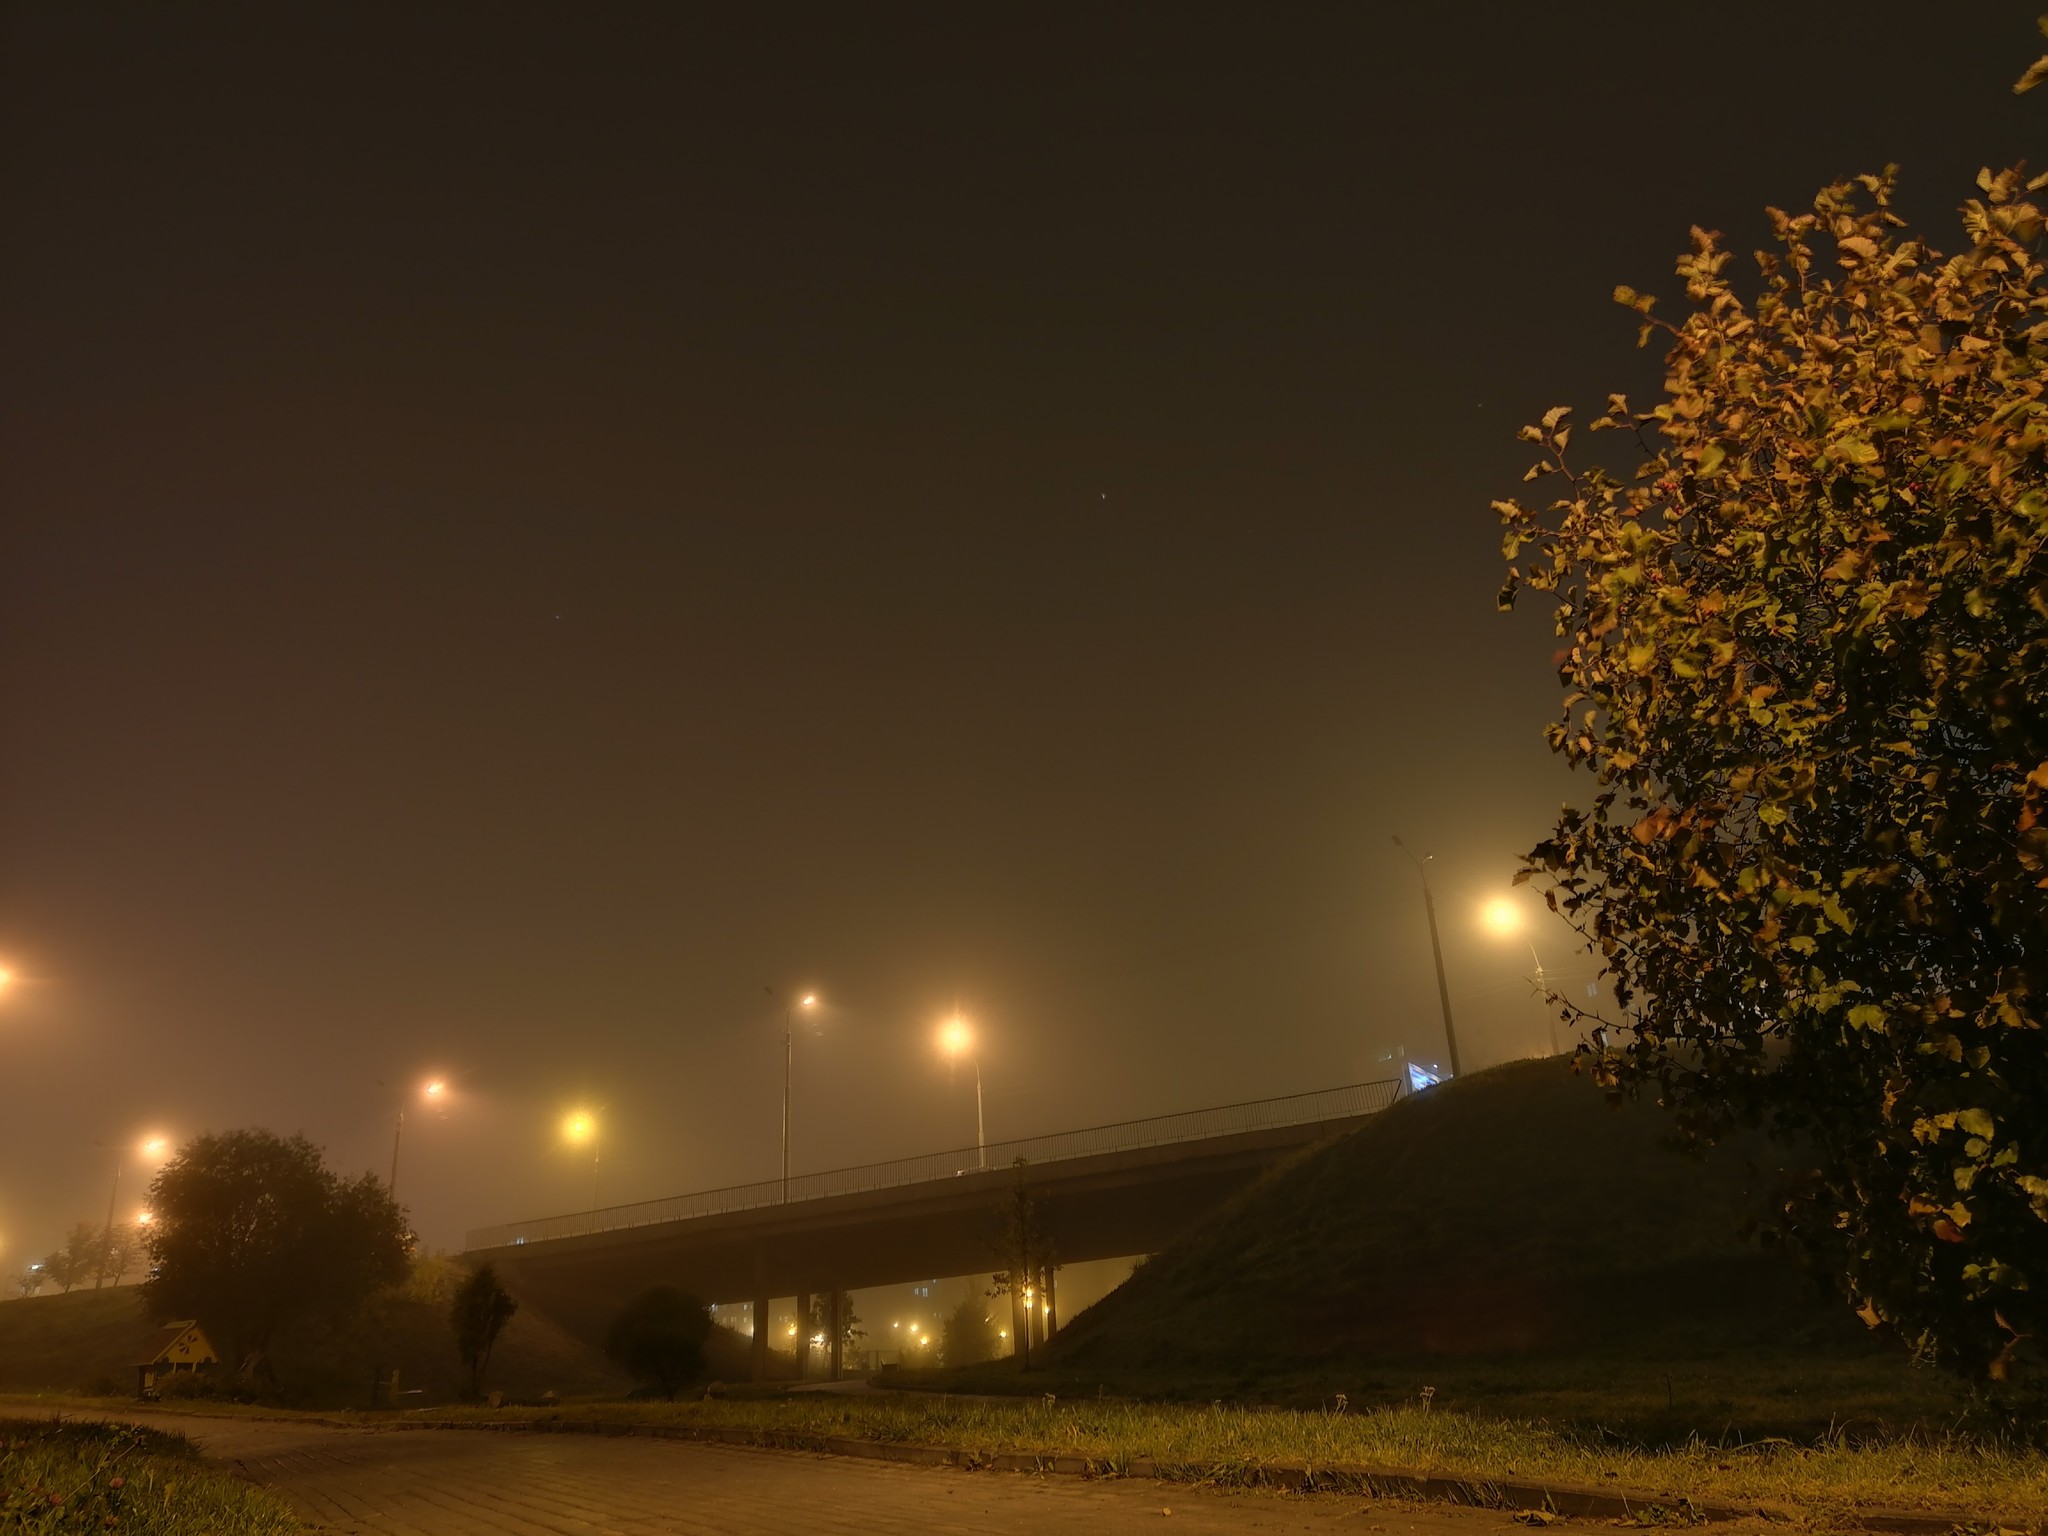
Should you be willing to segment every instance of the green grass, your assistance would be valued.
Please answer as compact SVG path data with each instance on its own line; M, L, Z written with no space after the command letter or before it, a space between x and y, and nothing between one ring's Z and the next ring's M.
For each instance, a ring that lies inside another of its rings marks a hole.
M2048 1456L1997 1438L1926 1430L1870 1438L1838 1433L1813 1442L1696 1440L1654 1452L1606 1442L1599 1437L1524 1420L1489 1418L1432 1407L1308 1411L1059 1400L1000 1402L917 1396L869 1398L808 1395L784 1399L576 1405L552 1410L436 1409L420 1417L451 1422L566 1420L736 1428L758 1434L765 1444L790 1436L835 1436L961 1448L985 1457L1005 1453L1082 1457L1112 1475L1138 1459L1154 1461L1163 1477L1230 1483L1255 1482L1262 1466L1377 1467L1480 1478L1626 1489L1659 1499L1790 1508L1815 1530L1860 1511L1881 1508L1953 1512L2034 1523L2048 1521Z
M1434 1406L1487 1417L1541 1421L1587 1435L1653 1449L1703 1436L1711 1439L1818 1438L1829 1433L1896 1434L1933 1430L2001 1433L2007 1420L1953 1378L1881 1358L1777 1354L1747 1348L1712 1357L1650 1358L1589 1353L1567 1356L1505 1356L1424 1361L1338 1362L1321 1369L1280 1370L1264 1366L1243 1374L1118 1371L1110 1377L1066 1364L1020 1374L1009 1361L952 1372L891 1373L890 1386L957 1393L1037 1396L1049 1391L1065 1399L1111 1395L1141 1402L1254 1403L1278 1407L1317 1408L1343 1393L1354 1409L1415 1404L1429 1388Z
M0 1531L34 1533L114 1529L140 1536L295 1536L303 1527L274 1495L206 1465L184 1437L129 1425L0 1419Z

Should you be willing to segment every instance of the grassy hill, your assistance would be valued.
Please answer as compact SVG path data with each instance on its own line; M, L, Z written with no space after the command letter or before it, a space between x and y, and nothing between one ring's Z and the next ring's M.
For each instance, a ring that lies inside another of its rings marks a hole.
M1783 1257L1739 1237L1763 1198L1749 1161L1769 1158L1761 1142L1725 1147L1702 1162L1668 1148L1669 1123L1652 1104L1615 1108L1564 1063L1538 1060L1488 1070L1403 1101L1362 1128L1277 1167L1069 1325L1048 1355L1047 1374L1068 1389L1313 1399L1344 1391L1356 1400L1406 1396L1427 1384L1515 1409L1644 1422L1651 1418L1817 1419L1945 1412L1956 1400L1948 1384L1907 1368L1897 1341L1874 1337ZM1784 1413L1756 1412L1758 1395L1780 1398Z
M320 1327L296 1329L279 1338L272 1352L282 1398L300 1406L362 1406L367 1398L373 1364L397 1365L402 1389L419 1389L410 1402L443 1403L455 1400L465 1383L447 1323L448 1291L457 1278L448 1260L421 1260L410 1285L374 1299L358 1325L342 1330ZM143 1307L140 1287L126 1286L0 1302L0 1392L132 1391L137 1354L155 1330ZM523 1309L509 1323L494 1352L486 1385L529 1400L551 1390L559 1396L622 1395L631 1383L597 1351L528 1309Z

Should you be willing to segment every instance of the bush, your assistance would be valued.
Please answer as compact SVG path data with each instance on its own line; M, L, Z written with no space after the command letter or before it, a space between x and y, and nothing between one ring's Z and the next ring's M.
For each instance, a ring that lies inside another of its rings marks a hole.
M613 1322L605 1343L606 1355L650 1389L671 1401L680 1388L701 1375L705 1366L704 1347L712 1326L706 1303L672 1285L654 1287L627 1305Z
M214 1370L168 1372L159 1376L153 1386L157 1397L161 1401L209 1401L256 1402L259 1396L253 1389L222 1372Z

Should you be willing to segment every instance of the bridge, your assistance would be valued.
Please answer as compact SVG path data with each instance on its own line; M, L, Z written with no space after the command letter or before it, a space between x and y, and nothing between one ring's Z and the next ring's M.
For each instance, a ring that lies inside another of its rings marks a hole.
M795 1296L800 1317L814 1294L840 1299L850 1290L995 1269L997 1206L1022 1177L1060 1263L1153 1253L1238 1189L1294 1150L1354 1128L1398 1099L1406 1084L1390 1079L944 1152L478 1229L467 1234L465 1258L492 1264L520 1297L578 1333L595 1338L622 1304L654 1284L674 1283L713 1303L753 1303L753 1366L757 1378L766 1372L770 1300ZM841 1341L828 1341L835 1377ZM1049 1303L1056 1282L1045 1276Z

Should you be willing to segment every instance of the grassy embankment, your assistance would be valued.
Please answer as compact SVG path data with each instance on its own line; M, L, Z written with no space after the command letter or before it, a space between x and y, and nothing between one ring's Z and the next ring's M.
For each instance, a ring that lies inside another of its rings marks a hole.
M1604 1429L1650 1444L1776 1435L1811 1438L1847 1424L1896 1430L1951 1423L1971 1408L1970 1394L1938 1374L1912 1368L1898 1339L1869 1331L1786 1258L1739 1236L1762 1207L1777 1153L1761 1140L1732 1145L1701 1161L1668 1148L1669 1121L1651 1104L1612 1109L1562 1062L1540 1060L1493 1069L1404 1101L1350 1135L1304 1152L1216 1211L1067 1327L1024 1378L1006 1361L930 1379L959 1390L1264 1402L1310 1407L1346 1393L1353 1406L1413 1402L1433 1386L1436 1406Z
M183 1436L128 1425L0 1419L0 1531L31 1533L115 1529L136 1536L295 1536L303 1528L283 1503L272 1494L207 1465Z
M448 1260L425 1259L408 1285L375 1297L360 1319L345 1327L306 1326L280 1337L272 1352L279 1402L302 1407L345 1407L365 1403L373 1365L396 1366L410 1402L456 1401L467 1382L452 1341L446 1308L457 1277ZM84 1393L118 1397L132 1393L138 1356L155 1331L136 1285L0 1302L0 1391L20 1393ZM518 1398L623 1394L631 1383L597 1351L529 1310L521 1310L507 1327L491 1360L491 1383Z

